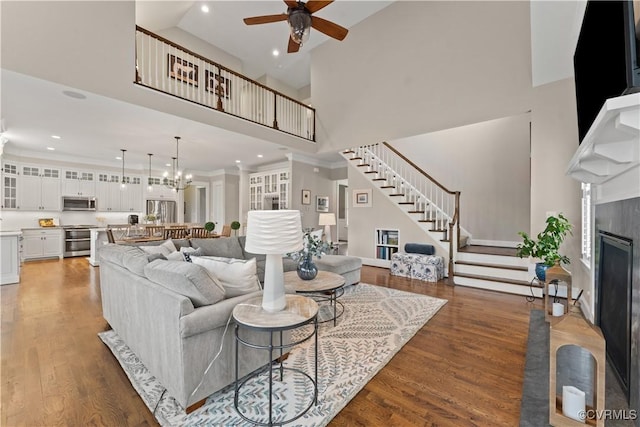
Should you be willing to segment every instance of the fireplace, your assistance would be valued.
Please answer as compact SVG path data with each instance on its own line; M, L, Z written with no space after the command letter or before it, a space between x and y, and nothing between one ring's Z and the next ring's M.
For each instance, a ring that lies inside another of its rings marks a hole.
M614 372L618 378L628 402L630 387L631 339L631 305L633 244L632 239L599 230L599 248L598 275L596 281L596 313L595 322L601 329L605 338L607 355Z
M595 205L595 232L594 277L595 281L594 294L595 299L594 312L595 323L601 328L605 337L607 350L607 358L627 397L630 409L640 413L640 197L636 197ZM635 425L640 427L640 419L635 419Z

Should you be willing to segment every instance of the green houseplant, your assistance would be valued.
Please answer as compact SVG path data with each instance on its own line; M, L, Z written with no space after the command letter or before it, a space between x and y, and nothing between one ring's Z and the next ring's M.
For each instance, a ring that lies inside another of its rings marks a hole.
M232 223L231 221L230 227L233 231L234 229L234 234L237 235L237 231L240 229L241 225L239 221L233 221Z
M210 233L215 230L215 223L210 221L204 224L204 227L207 232Z
M523 242L517 245L517 256L522 257L534 257L543 261L536 263L536 274L539 280L545 281L545 273L547 268L552 266L557 262L568 264L570 260L567 256L559 254L559 248L567 234L572 234L572 225L562 213L556 216L549 216L546 220L546 226L544 230L537 235L537 239L533 239L525 232L517 232L522 237Z

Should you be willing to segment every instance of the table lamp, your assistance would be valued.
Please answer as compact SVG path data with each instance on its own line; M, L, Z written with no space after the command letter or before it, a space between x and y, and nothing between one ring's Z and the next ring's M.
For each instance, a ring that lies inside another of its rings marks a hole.
M303 239L300 212L296 210L255 210L248 212L245 248L247 252L266 255L262 308L269 312L276 312L285 308L286 304L283 271L282 255L287 253L301 250L303 246Z
M324 227L325 241L328 243L332 242L331 232L330 225L336 225L336 219L334 213L319 213L319 225Z

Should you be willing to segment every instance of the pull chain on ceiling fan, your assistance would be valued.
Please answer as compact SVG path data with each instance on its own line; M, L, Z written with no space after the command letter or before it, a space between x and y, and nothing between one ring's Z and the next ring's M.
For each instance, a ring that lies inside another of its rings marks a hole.
M288 22L290 29L290 35L288 45L288 53L297 52L302 45L308 40L311 27L333 38L342 41L346 36L349 30L334 23L318 17L312 16L312 14L332 3L333 1L310 0L306 2L291 0L284 0L284 3L288 6L287 13L275 15L267 15L247 18L243 19L246 25L253 25L284 21Z

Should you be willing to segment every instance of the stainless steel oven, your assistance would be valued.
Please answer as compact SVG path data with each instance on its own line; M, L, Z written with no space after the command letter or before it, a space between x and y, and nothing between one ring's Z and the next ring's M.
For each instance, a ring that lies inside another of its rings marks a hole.
M96 226L80 225L75 225L73 226L64 226L65 238L64 257L83 256L90 255L91 241L90 230Z

